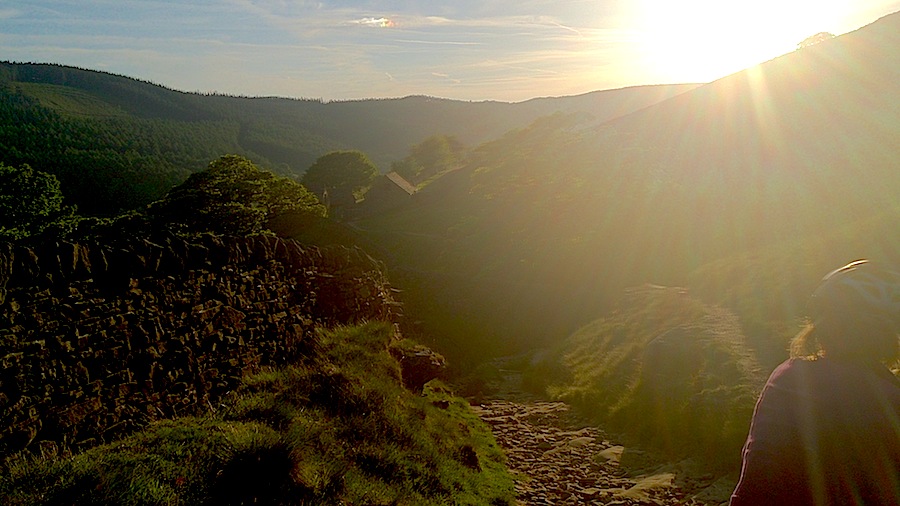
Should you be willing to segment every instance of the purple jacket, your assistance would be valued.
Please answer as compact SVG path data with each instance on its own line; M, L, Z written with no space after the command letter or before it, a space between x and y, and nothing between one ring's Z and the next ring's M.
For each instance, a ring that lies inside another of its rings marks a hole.
M760 505L900 505L900 380L879 364L870 365L822 358L814 361L791 359L778 366L770 376L758 400L743 454L743 465L740 480L731 498L731 506Z

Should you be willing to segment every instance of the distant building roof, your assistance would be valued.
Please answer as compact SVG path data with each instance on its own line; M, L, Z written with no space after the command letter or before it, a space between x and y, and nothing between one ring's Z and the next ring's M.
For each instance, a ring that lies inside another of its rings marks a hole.
M401 175L394 171L393 171L385 175L387 178L410 195L414 194L417 190L415 186L414 186L402 177Z

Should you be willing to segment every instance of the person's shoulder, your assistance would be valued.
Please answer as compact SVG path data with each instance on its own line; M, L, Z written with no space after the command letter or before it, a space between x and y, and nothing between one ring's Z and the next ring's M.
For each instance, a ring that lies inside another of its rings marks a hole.
M801 371L820 369L823 367L821 360L806 359L800 358L790 358L778 365L772 372L770 377L775 378L784 376L788 376L801 373Z
M820 357L815 359L791 358L778 365L772 372L767 381L767 385L793 385L800 382L804 385L832 385L838 389L844 389L844 384L849 388L855 388L862 384L878 383L883 387L900 388L900 380L887 368L878 364L863 364L853 361L836 360L825 357Z
M796 388L824 382L827 383L829 378L832 374L830 365L823 359L790 358L781 363L773 370L768 379L767 385L772 386L780 386L790 388Z

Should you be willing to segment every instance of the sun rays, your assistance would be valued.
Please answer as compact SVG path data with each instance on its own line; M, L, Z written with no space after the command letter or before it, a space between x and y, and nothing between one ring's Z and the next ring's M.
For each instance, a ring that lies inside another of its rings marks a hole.
M823 2L762 0L754 3L720 2L709 0L694 0L674 3L655 0L645 0L634 5L635 26L642 36L636 49L649 71L670 82L707 82L744 69L793 50L800 41L811 34L839 26L849 11L846 2L834 1Z

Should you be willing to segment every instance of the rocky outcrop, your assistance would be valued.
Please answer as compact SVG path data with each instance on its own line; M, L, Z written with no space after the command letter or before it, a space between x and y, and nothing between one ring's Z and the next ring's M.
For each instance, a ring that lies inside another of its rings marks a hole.
M265 366L301 359L311 351L313 327L377 319L395 322L400 313L381 265L357 249L305 247L293 241L267 236L232 238L203 236L188 240L164 233L151 237L83 243L63 242L30 246L0 244L0 455L48 444L76 450L116 438L153 420L215 409L217 400L235 386L241 376Z

